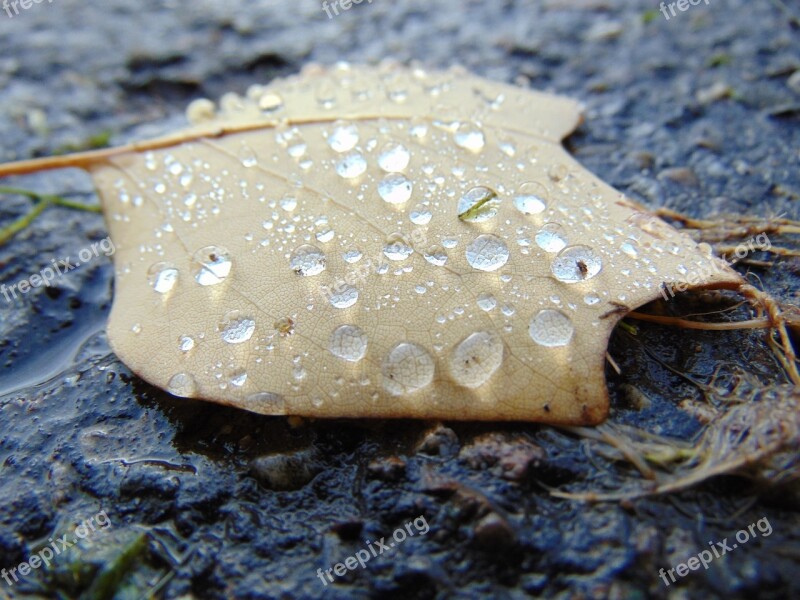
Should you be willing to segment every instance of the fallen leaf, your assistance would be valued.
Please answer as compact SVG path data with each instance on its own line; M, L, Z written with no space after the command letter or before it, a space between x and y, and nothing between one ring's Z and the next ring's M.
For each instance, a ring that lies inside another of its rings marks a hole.
M626 312L659 297L662 284L738 289L742 278L711 253L592 175L566 153L559 141L579 123L579 105L572 100L488 81L457 70L430 72L390 65L374 68L339 65L328 70L311 65L298 76L251 88L244 98L230 93L217 104L196 100L186 111L193 125L166 137L124 147L0 166L0 175L71 166L89 169L97 185L115 247L116 292L108 326L109 340L120 359L142 378L179 396L201 398L265 414L328 417L397 417L532 421L592 425L604 420L610 407L603 373L607 343L613 327Z

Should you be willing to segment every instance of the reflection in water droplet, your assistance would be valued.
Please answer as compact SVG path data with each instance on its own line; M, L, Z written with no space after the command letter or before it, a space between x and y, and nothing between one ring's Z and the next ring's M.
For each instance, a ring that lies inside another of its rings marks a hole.
M480 331L471 334L455 347L449 359L450 373L456 383L462 386L470 388L476 388L486 383L502 364L504 351L504 347L500 336L493 332Z
M499 237L489 234L484 234L479 236L466 247L466 258L468 263L474 268L483 271L494 271L505 265L509 258L509 250L505 243Z
M326 257L323 251L316 247L308 244L304 244L295 249L290 258L290 266L293 271L302 276L312 276L317 275L326 269Z
M335 329L331 336L329 344L329 349L332 354L337 357L352 362L358 362L365 356L368 343L367 335L358 327L353 325L342 325Z
M359 138L359 133L356 125L339 122L335 126L333 132L328 138L328 142L331 148L337 152L345 152L353 149L358 142Z
M546 207L546 202L548 195L547 189L541 184L536 182L527 182L520 186L514 198L515 207L522 213L528 215L538 214L544 211Z
M159 262L152 265L148 271L148 280L154 291L161 294L165 294L172 290L178 280L179 272L175 267L167 263Z
M331 305L342 309L351 307L357 302L359 295L358 289L348 284L338 286L333 289L329 298Z
M426 250L424 254L425 260L431 264L437 266L442 266L446 264L448 257L443 248L437 245L433 245Z
M285 401L283 397L278 394L267 392L259 392L248 396L245 400L248 410L262 414L275 415L286 415L286 410Z
M207 246L197 251L193 256L193 262L199 265L199 268L195 274L195 280L201 285L206 286L218 284L224 280L230 272L232 265L232 261L230 255L226 249L216 246Z
M184 373L177 373L171 377L167 385L167 391L173 395L187 398L194 397L197 391L196 383L194 379L190 374Z
M385 202L393 204L401 204L407 202L411 196L413 189L411 181L402 174L388 174L378 183L378 193Z
M599 256L595 254L593 250L587 246L571 246L561 251L553 261L551 268L553 275L560 281L567 283L573 283L585 280L590 279L599 273L602 267L602 262Z
M547 223L542 228L535 236L535 240L538 246L547 252L557 252L563 249L567 243L567 239L562 226L557 223Z
M428 386L433 380L435 369L434 361L430 354L423 348L413 343L402 342L395 346L384 359L382 366L382 381L384 389L393 395L400 396L413 393Z
M225 315L222 322L218 326L223 341L232 344L237 344L246 342L251 338L255 329L255 321L250 318L241 316L240 311L231 311Z
M574 333L574 327L572 321L565 315L559 311L552 309L543 309L532 320L529 327L529 334L533 341L540 345L547 347L556 347L568 345Z
M410 154L407 148L400 144L391 142L383 147L378 157L378 164L380 168L387 172L399 172L404 171L409 163L410 158Z
M357 177L361 175L366 171L367 163L363 156L359 152L354 152L342 158L336 165L336 171L339 176L348 179Z
M493 310L497 306L497 302L495 298L492 294L488 293L481 293L476 300L478 307L487 312Z
M484 186L476 186L469 190L460 198L457 209L458 218L463 221L468 222L481 222L493 218L497 214L500 205L497 193L491 188Z
M405 240L402 234L396 233L389 236L383 250L384 255L391 260L396 261L401 261L406 259L413 253L413 249Z

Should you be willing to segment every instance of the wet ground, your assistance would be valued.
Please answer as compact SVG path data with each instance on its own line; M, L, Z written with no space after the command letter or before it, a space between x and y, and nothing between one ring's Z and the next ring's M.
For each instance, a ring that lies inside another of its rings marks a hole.
M0 583L0 597L233 598L521 598L525 597L784 598L800 596L800 496L795 488L763 489L735 477L718 478L680 494L621 503L586 504L554 498L549 489L608 490L622 468L576 436L547 426L331 420L297 424L170 396L138 380L111 354L102 328L112 299L113 275L110 260L102 255L59 279L55 286L0 303L0 568L11 570L48 546L59 550L51 565ZM582 0L534 2L366 1L329 20L319 2L155 2L54 0L0 18L0 162L150 135L181 123L183 108L193 97L218 95L295 71L306 62L375 61L388 56L442 68L457 61L479 74L574 96L586 104L586 120L567 146L588 169L649 207L666 206L713 219L725 213L800 218L800 9L791 2L709 1L665 19L654 1ZM690 440L702 425L680 402L703 398L679 371L707 382L716 371L744 370L763 381L782 382L783 375L759 332L690 332L640 324L635 338L619 330L609 349L623 373L608 372L615 421ZM53 207L0 250L0 281L11 284L106 237L102 216ZM7 180L6 184L96 201L87 175L60 172ZM667 587L658 570L671 568L752 524L751 539ZM750 267L751 276L782 301L797 302L798 262L787 258L771 268ZM18 196L2 196L0 223L6 224L26 211L30 201ZM324 584L318 573L359 555L366 563ZM57 539L79 542L66 550Z

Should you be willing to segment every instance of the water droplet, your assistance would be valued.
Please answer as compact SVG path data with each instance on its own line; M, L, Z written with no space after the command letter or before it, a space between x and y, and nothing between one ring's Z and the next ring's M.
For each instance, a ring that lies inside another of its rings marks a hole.
M358 362L365 356L368 343L367 335L358 327L353 325L341 325L332 333L329 344L329 350L335 356L344 360L352 362Z
M159 262L152 265L148 271L148 278L149 284L153 287L154 291L161 294L165 294L171 291L177 282L179 274L178 270L172 265L163 262Z
M590 293L584 296L584 301L587 305L591 306L596 304L600 302L600 299L598 295L594 293Z
M458 218L463 221L468 222L481 222L495 217L499 209L499 200L496 192L491 188L484 186L478 186L472 188L463 195L459 201L457 210Z
M391 260L396 261L401 261L406 259L413 253L413 249L405 240L401 233L391 234L387 240L383 250L384 255Z
M538 246L547 252L553 253L561 250L567 245L567 239L562 226L557 223L547 223L539 230L535 236L535 240Z
M536 182L527 182L520 186L514 198L514 205L520 212L526 215L533 215L538 214L544 211L546 207L546 201L548 197L547 189L543 185Z
M385 202L393 204L401 204L407 202L411 196L413 188L411 181L403 175L394 173L387 175L378 183L378 193Z
M308 244L304 244L295 249L290 258L290 266L293 271L302 276L312 276L317 275L326 269L326 257L323 251L316 247Z
M331 148L337 152L345 152L353 149L359 141L359 133L356 125L340 122L335 125L333 132L328 138L328 142Z
M474 268L483 271L494 271L505 265L509 258L509 250L505 243L499 237L489 234L484 234L479 236L466 247L466 258L468 263Z
M243 369L236 369L230 373L229 378L229 382L232 386L239 387L243 387L247 380L248 376L247 372Z
M570 246L561 251L553 261L551 268L553 275L560 281L567 283L573 283L585 280L590 279L599 273L602 267L602 260L589 246Z
M558 310L550 309L543 309L532 320L529 327L529 334L533 341L540 345L547 347L556 347L568 345L574 333L574 327L572 321L565 315Z
M384 389L395 397L413 393L428 386L433 380L435 369L434 360L426 350L416 344L405 342L401 342L394 347L385 358L382 365L382 381Z
M315 234L316 239L321 243L325 243L329 242L334 238L335 234L334 230L330 229L325 229L320 231Z
M470 388L476 388L486 383L502 364L504 351L504 347L500 336L493 332L480 331L471 334L456 346L449 358L449 366L451 375L456 383L462 386Z
M195 347L195 342L193 338L186 335L182 335L178 340L179 347L180 351L185 353L189 351Z
M268 113L275 112L283 106L283 100L280 95L272 92L269 92L262 95L258 102L259 107L263 112Z
M291 196L286 196L280 200L280 205L282 209L288 212L294 211L297 205L297 201L295 197Z
M346 179L355 178L363 174L367 168L367 163L363 156L358 152L353 152L343 157L336 166L336 171L339 176Z
M237 344L247 342L252 336L255 329L255 321L250 318L241 316L240 311L231 311L224 317L222 322L218 326L223 341L232 344Z
M410 160L410 154L407 148L401 144L390 142L382 147L382 149L378 157L378 164L381 169L387 172L394 173L404 171L408 165Z
M620 249L623 253L632 258L636 258L638 255L638 251L636 247L638 244L634 239L628 239L620 245Z
M473 152L478 152L482 150L485 144L485 138L482 131L469 124L461 124L458 128L454 135L454 139L457 146Z
M226 249L216 246L207 246L197 251L193 256L194 263L198 264L199 268L195 274L195 280L201 285L205 286L214 285L222 282L229 275L232 265L232 261L230 255Z
M446 264L448 257L445 251L441 246L433 245L424 252L424 257L427 262L435 266L442 266Z
M238 156L243 166L248 168L256 166L258 163L258 159L256 155L254 150L249 146L243 143L240 147Z
M281 415L286 414L285 400L281 395L269 392L259 392L246 397L245 401L249 410L263 414Z
M196 382L192 376L186 373L177 373L171 377L167 385L167 391L173 395L180 397L184 397L189 398L195 396L197 389Z
M362 252L357 249L352 249L347 251L342 255L346 263L352 264L358 262L363 256Z
M333 289L329 298L331 305L342 309L351 307L357 302L359 295L358 289L348 284L344 284Z
M429 223L432 217L432 213L426 206L422 204L418 204L410 211L409 218L411 222L417 225L425 225Z
M492 294L488 293L482 293L476 298L476 303L479 308L487 312L493 310L497 306L497 302L495 298Z

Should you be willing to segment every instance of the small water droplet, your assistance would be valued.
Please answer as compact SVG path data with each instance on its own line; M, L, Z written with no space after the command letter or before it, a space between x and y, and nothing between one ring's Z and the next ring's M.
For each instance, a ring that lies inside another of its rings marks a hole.
M408 165L410 160L410 154L407 148L399 143L390 142L383 146L378 157L378 164L381 169L387 172L394 173L404 171Z
M343 254L343 257L346 263L352 264L357 262L363 257L363 253L357 249L350 249Z
M180 351L186 353L193 349L195 345L195 340L191 337L186 335L182 335L184 336L179 337L178 342Z
M466 192L459 201L457 209L458 218L463 221L468 222L481 222L495 217L499 209L500 203L496 192L491 188L484 186L476 186Z
M441 246L433 245L426 250L423 256L427 262L435 266L442 266L446 264L448 257L445 251Z
M591 306L596 304L600 302L600 298L597 294L593 293L589 293L584 296L584 301L587 305Z
M529 327L529 334L533 341L542 346L549 347L558 347L567 345L570 341L574 333L574 326L571 320L565 315L558 310L550 309L543 309L532 320Z
M449 361L450 372L455 382L462 386L470 388L476 388L487 382L502 364L504 352L504 346L499 335L493 332L480 331L471 334L456 346L450 356Z
M454 139L457 146L468 150L472 152L480 152L483 148L485 144L485 138L483 132L479 129L469 124L460 124L454 135Z
M290 258L290 266L293 271L302 276L312 276L317 275L326 269L326 257L323 251L316 247L308 244L304 244L295 249Z
M602 267L602 262L600 258L590 247L580 245L578 246L570 246L561 251L553 261L551 268L553 275L560 281L567 283L573 283L590 279L598 274Z
M409 218L411 222L417 225L425 225L429 223L432 217L432 213L426 206L422 204L418 204L411 210L409 214Z
M177 282L179 275L178 270L173 266L167 263L159 262L152 265L148 271L148 280L154 291L161 294L165 294L171 291Z
M356 326L352 325L342 325L335 329L331 336L329 344L329 349L332 354L337 357L350 362L357 362L364 358L367 349L368 341L367 337L363 330Z
M339 176L346 179L355 178L363 174L367 168L367 163L362 154L358 152L353 152L343 157L336 166L336 171Z
M378 184L378 193L385 202L393 204L401 204L407 202L412 195L413 187L412 182L402 174L393 173L385 176Z
M484 292L477 297L476 302L479 308L487 312L491 311L497 306L497 302L495 298L492 294Z
M180 397L184 397L189 398L194 396L197 390L196 383L193 377L186 373L177 373L171 377L167 385L167 391L173 395Z
M243 143L240 147L238 156L243 166L249 168L256 166L258 163L258 159L256 155L254 150L249 146Z
M334 230L330 229L325 229L320 231L315 234L316 239L321 243L325 243L329 242L334 238L335 234Z
M634 239L628 239L620 245L620 249L623 253L632 258L636 258L638 255L638 251L636 247L638 244Z
M547 189L541 184L537 182L527 182L520 186L514 198L514 205L520 212L526 215L533 215L538 214L544 211L546 207L548 195Z
M197 251L193 256L193 262L200 266L195 275L195 279L199 284L204 286L215 285L222 282L229 275L232 265L232 261L230 255L226 249L216 246L207 246Z
M294 211L297 206L297 201L295 197L291 196L286 196L280 200L280 205L282 209L288 212Z
M560 251L567 245L567 239L563 227L557 223L547 223L539 230L535 236L535 241L540 248L551 253Z
M342 122L338 122L334 127L332 134L328 138L328 143L333 150L340 153L352 150L358 142L359 138L359 132L355 125Z
M384 255L391 260L396 261L401 261L406 259L413 253L413 249L405 240L404 235L396 233L389 236L383 250Z
M247 380L248 376L247 372L243 369L236 369L230 373L229 378L229 382L232 386L239 387L243 387Z
M395 396L400 396L413 393L426 387L433 381L435 370L435 363L430 354L423 348L413 343L401 342L394 347L385 358L382 365L382 382L385 390Z
M275 112L283 106L283 100L281 96L273 92L263 93L258 102L259 109L266 113Z
M491 234L481 234L466 247L466 258L468 263L474 268L483 271L494 271L505 265L509 258L509 251L507 245L499 238Z
M344 284L333 289L331 294L329 297L330 302L333 307L342 309L351 307L357 302L359 295L358 289L348 284Z
M218 324L218 329L223 340L224 341L231 344L239 344L248 341L253 335L255 328L255 320L241 315L239 311L231 311L224 316L222 323Z

